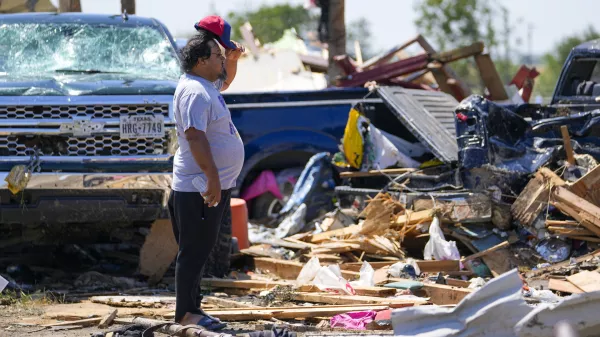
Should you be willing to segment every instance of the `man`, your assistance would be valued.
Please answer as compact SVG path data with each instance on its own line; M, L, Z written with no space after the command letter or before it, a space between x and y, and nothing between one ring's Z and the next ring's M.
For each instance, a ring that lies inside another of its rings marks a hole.
M232 122L230 113L219 91L225 90L233 79L237 70L237 61L244 49L229 39L230 25L218 16L210 16L195 24L198 34L191 38L181 52L183 74L180 78L174 97L173 105L179 146L174 159L172 191L169 200L169 210L175 236L179 246L176 264L176 306L175 321L183 325L200 325L210 330L222 329L225 324L203 312L200 307L199 284L204 266L218 237L222 217L226 207L230 207L230 193L243 166L244 148L238 132ZM205 183L206 188L202 192L193 184L199 180Z

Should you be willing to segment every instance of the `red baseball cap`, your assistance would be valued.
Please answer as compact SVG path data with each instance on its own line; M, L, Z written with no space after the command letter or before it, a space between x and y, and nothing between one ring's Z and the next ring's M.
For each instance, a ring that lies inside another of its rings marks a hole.
M221 45L225 48L230 49L237 49L237 46L231 42L230 38L231 32L231 27L227 21L218 16L214 15L212 16L208 16L202 19L194 25L195 30L204 29L213 33L218 37L217 39Z

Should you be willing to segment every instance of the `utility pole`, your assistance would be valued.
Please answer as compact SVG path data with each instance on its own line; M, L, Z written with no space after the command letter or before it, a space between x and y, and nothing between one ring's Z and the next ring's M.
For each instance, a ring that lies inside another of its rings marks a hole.
M59 12L81 12L81 7L80 0L59 0Z
M345 18L345 0L329 0L329 15L328 30L329 34L328 43L328 69L327 73L328 79L328 84L331 85L335 83L336 77L341 76L342 72L333 60L335 55L342 55L346 54L346 41Z
M122 12L127 11L127 14L135 14L136 7L135 0L121 0L121 13L124 13Z

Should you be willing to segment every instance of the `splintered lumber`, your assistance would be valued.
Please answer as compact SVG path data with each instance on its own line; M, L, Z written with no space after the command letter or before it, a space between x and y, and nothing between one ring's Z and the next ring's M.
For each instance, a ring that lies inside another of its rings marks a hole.
M191 337L232 337L232 335L219 332L212 332L198 326L197 328L193 326L183 326L179 324L171 322L165 321L155 320L138 317L131 321L135 324L141 325L146 329L162 325L157 331L166 334L170 336Z
M178 246L174 236L171 222L167 219L158 219L152 224L149 235L146 236L144 244L140 250L139 263L139 269L141 274L149 277L148 284L154 284L161 280L163 276L177 255L178 250Z
M98 325L99 330L100 329L104 329L111 325L115 318L116 318L118 311L119 310L115 309L108 315L103 318Z
M579 226L579 224L577 221L571 220L555 220L547 219L546 221L546 225L547 227L554 226Z
M423 223L430 222L433 220L433 210L425 210L416 212L412 212L406 209L406 212L395 219L393 223L394 227L405 226L411 226Z
M365 172L344 172L340 173L340 177L343 178L370 177L374 176L389 175L398 175L406 173L415 171L417 169L411 168L396 168L398 169L393 169L373 170Z
M267 290L279 285L289 285L289 282L279 281L252 280L232 280L228 279L208 278L204 278L200 281L203 286L207 286L215 288L228 288L251 289L260 289Z
M598 186L600 179L600 164L590 171L570 186L569 190L580 197L581 197L596 205L600 205L600 186Z
M545 168L541 168L534 174L534 178L530 180L511 207L511 212L515 220L526 226L531 226L533 222L542 212L547 206L550 199L550 193L553 186L564 186L566 183L550 169Z
M566 125L562 125L560 128L563 141L563 145L566 155L568 164L574 165L575 161L574 154L569 133L568 128Z
M573 284L567 281L555 279L549 279L549 283L548 288L551 290L574 294L583 293L583 291Z
M463 261L469 261L477 258L482 257L490 253L498 250L501 249L509 247L510 245L508 241L504 241L504 242L480 252L470 255L464 258Z
M557 234L565 235L586 236L593 236L594 234L593 232L585 228L581 227L558 226L547 226L548 230L549 230Z
M569 238L578 240L582 241L586 241L591 242L600 243L600 238L593 236L585 236L573 235L569 235L561 234Z
M211 296L204 296L202 301L206 301L206 303L228 308L255 308L256 306L249 304L229 299Z
M394 296L398 290L392 288L376 287L352 286L357 295L370 296L379 297L383 297ZM297 290L301 292L323 292L315 285L301 285Z
M290 307L272 308L233 310L206 310L207 313L220 319L226 321L250 321L262 319L269 320L273 318L284 320L289 319L317 317L331 317L340 314L355 311L366 311L370 310L379 311L389 309L389 306L383 305L365 305L355 304L353 305L322 305L311 307Z
M493 254L489 254L482 256L482 259L494 277L497 277L505 273L510 271L513 267L512 263L513 257L508 249L504 248L496 250Z
M325 241L331 240L333 238L343 238L347 237L356 233L360 230L360 225L351 225L351 226L340 229L333 230L313 235L310 241L313 243L321 243Z
M497 101L506 100L508 99L508 95L498 72L489 54L479 54L474 57L477 66L481 77L490 94L491 100Z
M527 275L528 278L539 276L547 271L566 267L571 264L571 260L565 260L567 261L560 262L548 267L538 269L538 270L528 272ZM600 256L600 248L591 253L575 258L576 263L581 263L592 259Z
M566 277L569 282L570 282L578 288L585 292L589 292L600 291L600 275L598 272L586 271L582 271L582 272Z
M298 276L305 264L299 262L266 258L255 258L254 260L256 268L260 270L277 276L283 279L291 280L295 280ZM347 271L343 271L342 276L347 279L353 279L360 274L359 273Z
M562 211L581 223L581 225L593 232L598 236L600 236L600 209L599 207L580 197L563 187L559 187L554 191L553 196L555 201L554 205Z
M420 260L416 262L421 272L432 273L440 272L459 271L460 269L460 260ZM355 271L359 271L362 266L362 262L360 263L349 263L341 264L340 267L342 270ZM377 270L384 267L389 266L402 261L386 261L384 262L369 262L373 269Z
M309 302L339 305L362 304L377 304L386 305L393 308L407 307L426 303L428 301L412 301L390 298L384 298L367 296L355 295L350 296L348 295L337 295L325 293L295 293L294 296L295 300Z
M101 317L97 317L95 318L91 318L72 321L68 321L42 325L44 327L51 327L70 326L75 326L75 325L84 327L93 326L98 324L104 319Z
M471 283L468 281L459 280L450 278L446 278L445 281L447 285L457 287L463 288L467 288L469 287Z
M150 308L159 307L164 304L175 303L175 296L94 296L89 299L92 303L98 303L105 304L117 307L148 307Z

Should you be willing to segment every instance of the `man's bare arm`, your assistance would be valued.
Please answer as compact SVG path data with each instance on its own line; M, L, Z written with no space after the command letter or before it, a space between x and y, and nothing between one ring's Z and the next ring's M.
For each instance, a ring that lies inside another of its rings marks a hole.
M194 159L206 176L208 181L208 190L206 194L207 201L209 202L209 206L212 206L220 201L220 193L221 189L218 171L214 161L208 140L205 133L194 128L192 127L185 131L185 135L190 147L190 150Z
M233 81L236 75L237 71L237 65L238 61L236 58L235 60L227 59L225 62L225 68L227 72L227 79L224 81L222 86L220 90L221 92L226 90L230 85Z

